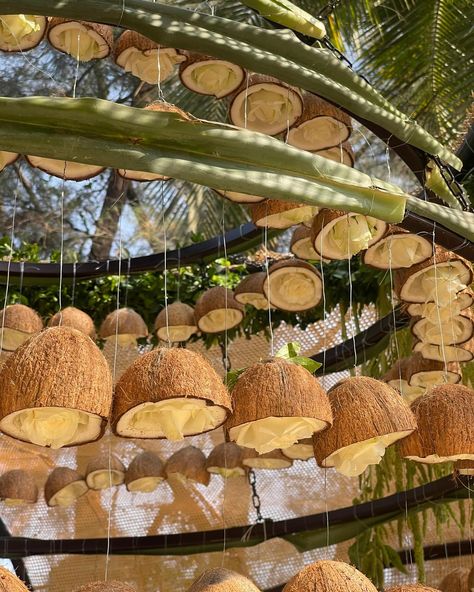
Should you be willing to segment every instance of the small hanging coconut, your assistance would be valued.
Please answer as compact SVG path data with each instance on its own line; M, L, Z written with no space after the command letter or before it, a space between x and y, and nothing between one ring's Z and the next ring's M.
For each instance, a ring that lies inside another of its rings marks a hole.
M370 247L363 253L362 258L364 264L380 269L391 269L410 268L411 266L425 261L431 257L433 253L433 244L421 235L413 234L397 226L390 225L384 237L374 245Z
M327 560L322 560L307 566L298 572L284 587L283 592L313 592L320 591L357 592L376 592L376 588L368 578L354 567L344 562Z
M474 335L474 314L469 308L461 313L438 321L420 317L413 317L410 325L413 336L420 341L440 346L449 345L460 345L472 339Z
M268 268L268 275L263 284L263 289L265 296L273 307L282 310L293 312L308 310L318 305L322 299L323 291L321 276L315 267L308 262L297 259L286 259L273 264Z
M245 452L246 451L233 442L225 442L216 446L209 455L206 461L206 468L209 473L218 474L225 478L235 477L245 475L245 469L243 463Z
M29 590L23 582L13 573L4 567L0 567L0 592L29 592Z
M66 161L38 156L30 155L26 155L26 159L31 166L40 170L50 175L66 180L83 181L95 177L104 171L105 167L92 164L85 164L72 161Z
M249 304L259 310L265 310L269 308L269 304L263 290L264 283L267 278L267 273L263 271L250 274L242 279L235 289L234 292L235 299L243 305Z
M0 50L7 52L23 52L31 49L37 46L43 38L47 27L47 18L43 16L28 15L20 14L18 15L0 15Z
M110 55L113 48L113 28L109 25L57 17L52 17L49 21L47 36L49 43L56 49L71 56L78 61L87 62L94 59L103 59Z
M339 260L348 259L380 241L386 232L387 224L370 216L336 210L322 209L314 218L311 231L312 240L314 248L322 258Z
M256 226L264 228L266 227L270 228L283 229L302 223L310 223L320 208L301 203L279 200L274 200L268 199L263 202L251 205L250 210L251 217Z
M300 149L311 151L317 151L338 146L348 139L352 131L351 119L348 115L330 103L318 96L308 93L304 93L304 108L301 116L289 132L288 137L288 143Z
M58 506L64 507L69 506L88 491L88 486L83 476L75 470L65 467L56 467L49 475L45 484L44 492L47 505L51 507Z
M69 327L80 331L92 339L95 339L96 335L93 319L86 313L72 306L64 309L52 316L48 323L48 327L60 326Z
M318 465L322 467L333 467L341 474L352 477L362 474L369 465L379 464L388 446L412 433L416 428L416 421L406 401L393 389L387 384L369 377L352 377L341 381L328 391L334 419L333 424L327 431L313 435L314 452Z
M352 146L349 141L334 147L316 151L315 154L333 161L343 164L350 167L354 167L355 161L355 157L354 152Z
M177 479L180 483L185 484L191 482L197 482L207 486L209 483L210 475L206 468L206 458L203 452L199 449L193 446L188 446L174 453L167 461L165 467L165 472L168 480Z
M301 440L289 447L282 450L282 453L288 458L294 460L299 460L306 461L314 457L314 452L312 438L306 438Z
M186 592L260 592L258 588L247 578L231 570L220 567L210 569L203 573L190 587Z
M205 291L200 297L196 303L195 308L195 316L197 324L199 330L205 333L219 333L234 328L243 320L245 309L243 305L236 300L233 291L221 286L216 286Z
M133 492L138 492L149 493L155 490L157 487L165 478L164 466L161 460L155 453L149 452L143 452L135 457L130 464L125 475L125 483L128 491Z
M404 584L391 587L385 590L385 592L440 592L439 590L425 585L423 584L417 583L415 584Z
M455 470L461 475L474 476L474 460L460 460L455 463Z
M468 584L470 570L469 568L459 567L454 569L447 573L439 584L439 588L441 592L470 592L469 583Z
M89 583L78 588L73 591L75 592L136 592L136 589L122 582L114 580L108 581L101 581Z
M197 328L195 320L194 309L187 304L177 301L161 310L155 320L154 330L158 338L167 342L186 342L193 334L197 333Z
M273 77L257 74L253 74L248 76L231 100L230 119L235 126L270 135L276 135L288 130L302 114L303 108L303 99L299 90L284 83Z
M260 455L256 450L250 449L246 449L243 460L243 465L250 469L259 469L274 470L290 468L293 464L293 460L285 456L282 451L277 449Z
M311 237L311 229L304 224L301 224L296 227L291 238L290 251L298 258L306 260L321 260L321 256L314 249Z
M14 506L19 505L32 504L37 502L38 494L38 489L35 481L31 474L26 471L18 469L19 470L11 470L6 472L0 476L0 498L5 504Z
M30 307L20 304L13 304L6 307L0 311L0 345L2 350L7 351L14 351L32 336L43 330L43 322L37 313Z
M452 362L445 365L444 361L426 360L420 353L416 353L411 356L407 369L407 373L409 385L427 388L448 382L454 384L461 382L461 370L459 364Z
M155 85L169 78L173 73L175 66L187 59L177 50L172 48L161 46L147 38L134 31L125 30L116 41L115 46L115 60L118 66L122 67L126 71L137 77L148 84Z
M196 53L186 52L186 60L180 64L179 74L181 81L188 89L199 94L215 96L218 100L233 93L242 83L246 74L242 67L228 61Z
M146 338L148 335L148 329L146 324L142 317L137 312L130 308L120 308L109 313L101 324L99 332L99 338L114 342L117 340L118 345L125 347L130 346L136 346L137 339Z
M13 163L19 158L19 154L11 152L4 151L0 151L0 171L1 171L6 167ZM0 24L1 22L1 16L0 18Z
M223 197L235 203L245 204L249 204L263 202L267 199L262 196L253 195L239 192L231 191L227 191L214 188L214 191Z
M423 358L430 360L434 360L448 363L452 362L461 363L468 362L474 359L474 339L472 339L460 346L437 345L431 344L416 340L413 343L413 351L421 354Z
M89 488L93 490L100 490L123 484L126 470L124 465L116 455L107 453L101 453L89 461L86 471L86 481Z
M278 357L253 364L240 375L232 391L232 399L235 413L227 420L226 427L230 439L241 446L254 449L260 454L283 448L288 448L302 439L310 437L313 433L326 429L332 422L332 416L327 395L315 377L303 367Z
M52 327L32 337L15 351L6 361L0 370L0 430L11 437L42 446L49 446L55 449L65 446L75 446L97 440L102 434L109 415L112 397L112 380L109 367L102 353L92 340L79 331L66 327Z
M199 354L183 348L157 348L139 357L122 375L116 386L111 423L116 434L123 437L142 438L166 438L173 441L180 441L186 436L204 433L222 425L231 409L230 397L220 377L204 357Z
M474 293L469 289L455 294L450 301L448 306L442 306L434 302L412 303L407 306L406 309L410 316L427 318L434 323L448 321L451 317L462 313L467 309L472 307L474 303Z
M396 361L395 363L383 377L382 380L398 391L408 403L410 403L420 396L424 394L426 388L422 386L410 386L408 382L409 370L411 358L404 358Z

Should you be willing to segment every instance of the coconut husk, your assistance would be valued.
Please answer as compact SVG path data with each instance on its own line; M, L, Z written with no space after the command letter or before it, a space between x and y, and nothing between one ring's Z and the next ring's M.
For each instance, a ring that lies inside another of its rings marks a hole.
M93 489L90 478L91 475L96 472L103 472L119 474L125 476L126 468L120 459L115 454L111 454L104 452L102 452L90 460L86 469L86 480L89 487ZM121 482L123 482L123 478L122 478Z
M454 467L456 472L462 475L465 475L474 476L474 460L461 460L455 462L455 466ZM474 580L473 578L473 582L474 584Z
M243 468L243 461L245 453L244 449L233 442L223 442L214 448L209 455L206 461L206 469L208 470L214 467L229 469Z
M143 52L150 50L158 49L161 46L150 39L132 30L126 30L116 39L114 50L115 61L117 61L117 57L127 49L134 47Z
M20 500L25 503L36 503L38 496L38 488L31 474L24 470L19 469L17 470L11 470L6 472L0 476L0 499L3 500L7 499L12 500Z
M252 273L242 279L239 283L234 290L234 295L236 300L240 302L241 295L246 294L255 294L260 295L265 298L265 295L263 289L263 285L267 277L267 273L264 271Z
M355 161L355 156L353 148L351 142L345 141L340 145L328 148L322 150L318 150L314 152L317 155L339 163L344 164L347 166L354 167Z
M267 221L268 217L285 213L290 211L308 207L308 204L281 200L268 199L258 203L250 204L249 207L251 218L255 225L260 227L264 227L268 226ZM292 223L288 222L288 224L284 226L274 226L277 228L287 228L296 224L295 222ZM313 214L312 214L308 220L312 220Z
M214 310L234 309L241 313L241 317L239 322L227 327L227 329L231 329L242 321L244 317L245 307L235 299L233 291L222 286L216 286L205 291L199 298L195 306L195 316L198 328L202 331L201 319ZM205 332L212 332L208 330ZM220 330L215 332L221 332Z
M197 482L207 486L210 480L210 475L206 467L206 458L203 452L199 449L193 446L188 446L174 453L167 461L165 467L165 472L168 479L174 475L178 475L188 480Z
M283 310L294 312L308 310L318 305L321 301L323 294L323 289L321 275L315 267L306 261L294 258L276 262L269 267L268 271L268 275L265 279L263 286L264 293L267 299L273 307ZM315 278L314 292L313 299L305 303L300 301L297 305L287 303L277 302L275 295L275 289L272 289L272 281L276 276L271 276L282 269L291 272L296 272L299 270L306 270L312 273Z
M109 56L113 50L114 42L113 27L109 25L98 23L72 19L59 17L50 17L48 26L47 37L48 41L54 48L63 53L67 53L55 44L54 39L51 38L51 34L57 26L67 23L77 23L85 27L88 31L92 31L98 35L104 41L103 52L97 59L103 59Z
M333 415L333 424L329 429L313 435L313 440L315 455L318 465L325 466L325 460L333 453L347 446L373 438L401 432L412 431L416 429L416 420L406 401L394 389L384 382L367 377L353 377L342 381L329 390L328 395Z
M132 461L128 467L125 474L125 479L124 481L127 487L136 480L148 477L155 477L161 479L165 479L164 465L160 458L154 452L144 452L137 455Z
M388 383L391 381L397 381L401 379L408 380L408 371L411 359L410 357L405 357L407 358L398 359L392 366L385 374L382 378L382 381Z
M89 583L78 588L73 591L75 592L136 592L136 589L132 587L125 583L116 580L110 581L101 581Z
M186 592L260 592L258 588L247 578L231 570L220 567L210 569L203 573L190 587Z
M186 55L186 60L180 64L179 75L182 84L194 92L201 94L216 96L216 98L221 99L233 94L241 85L244 80L246 72L242 67L232 63L233 68L237 68L240 73L240 78L238 78L234 86L231 88L224 94L215 95L214 93L206 93L190 87L186 77L187 71L193 66L202 64L209 61L215 62L219 62L224 65L231 64L231 62L202 54L191 52L182 52Z
M439 592L439 590L419 583L413 584L403 584L395 586L390 587L386 589L385 588L385 592Z
M18 153L11 152L5 151L0 151L0 171L4 169L5 167L9 166L18 160L20 156Z
M413 352L418 353L425 359L443 362L455 362L459 363L468 362L474 359L474 338L473 338L460 346L448 346L446 345L443 347L431 344L427 344L422 342L417 339L413 339Z
M322 560L309 565L298 572L284 587L283 592L315 592L324 591L353 592L376 592L376 588L368 578L354 567L346 563L338 561Z
M311 237L311 228L301 223L300 225L296 226L293 232L290 244L290 250L297 258L308 260L321 260L320 256L314 249ZM326 262L328 260L322 260L322 261Z
M419 261L415 262L418 264L429 259L433 252L433 248L432 243L420 235L415 235L400 227L390 224L384 236L375 245L370 247L362 253L362 259L363 263L377 269L409 269L414 264L412 264L407 268L402 268L395 266L393 262L388 262L389 264L382 263L376 259L376 254L382 243L386 242L395 236L399 238L403 236L410 238L414 236L423 244L424 251Z
M277 449L260 455L255 449L245 449L243 460L243 465L251 469L259 469L274 470L290 468L293 464L293 460L284 455L281 450Z
M308 121L320 117L330 117L344 124L347 128L348 134L346 140L348 139L352 130L352 122L349 115L325 99L313 93L305 92L304 95L304 107L303 114L297 122L294 127L297 127L306 121ZM337 142L334 144L326 146L326 149L337 145L341 142Z
M15 45L10 45L4 42L0 38L0 51L9 52L24 52L37 47L44 37L47 27L47 17L35 15L36 23L40 25L40 30L29 35L21 40L21 43L15 43Z
M474 589L474 568L472 568L468 577L468 586L470 590Z
M148 329L146 324L142 317L137 312L130 308L120 308L109 313L101 324L99 332L100 338L105 339L119 335L131 335L137 339L148 337Z
M48 323L48 327L60 326L73 328L83 333L93 339L95 339L96 335L93 319L85 312L71 306L66 308L52 316Z
M26 160L31 166L48 174L63 180L82 181L90 179L102 173L105 169L105 167L92 164L78 163L71 161L64 161L50 158L31 155L25 155ZM72 166L81 165L80 171L72 172Z
M88 490L86 482L83 475L82 475L77 471L68 467L56 467L49 475L45 484L44 489L45 499L47 504L50 505L51 498L68 486L74 483L81 482L85 486L83 494L85 494Z
M155 333L160 332L160 329L166 329L166 327L181 326L185 326L194 328L196 333L197 329L195 321L194 309L190 305L180 302L174 302L166 308L162 309L155 319L154 328Z
M469 341L474 337L474 313L469 309L465 309L460 314L451 316L449 320L434 323L436 329L440 331L439 340L438 344L438 338L431 339L426 336L426 329L433 325L432 321L422 317L412 317L410 325L410 329L412 334L417 340L428 343L433 343L437 345L460 345ZM455 324L461 327L460 334L456 335L454 328ZM447 332L441 331L447 327Z
M445 365L443 361L438 361L425 359L420 353L416 352L411 357L407 366L407 379L410 385L415 384L417 381L412 380L420 373L435 372L442 372L449 376L456 383L460 382L462 374L459 363L455 362L451 362Z
M470 592L469 581L470 568L458 567L446 574L440 583L439 588L441 592Z
M39 315L31 308L25 305L17 303L18 304L9 305L0 311L0 325L5 328L13 329L32 335L40 332L43 328L43 322Z
M3 567L0 567L0 592L29 592L29 589L27 587L17 576L7 569Z

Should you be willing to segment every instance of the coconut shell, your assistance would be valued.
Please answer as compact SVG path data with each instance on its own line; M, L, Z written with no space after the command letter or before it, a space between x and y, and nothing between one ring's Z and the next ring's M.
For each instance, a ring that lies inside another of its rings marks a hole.
M471 361L474 357L474 338L459 346L445 346L443 351L440 347L435 345L436 349L435 353L428 354L426 351L422 353L422 347L431 344L425 344L415 338L413 341L412 349L414 353L419 353L426 359L444 362L445 357L448 362L455 361L461 363Z
M252 220L256 226L265 227L265 219L269 216L277 215L286 212L304 207L309 204L280 200L267 199L267 200L249 205L249 209Z
M208 61L215 61L218 59L214 57L192 52L183 52L186 56L186 60L180 64L179 73L180 79L183 85L189 88L185 78L186 71L192 66L196 64L204 63ZM242 67L238 66L241 74L241 79L237 81L235 87L230 89L225 95L218 96L217 98L221 99L233 94L241 85L245 77L246 72ZM224 64L231 63L226 60L217 60ZM202 94L207 94L215 96L213 93L199 93ZM189 89L194 92L198 92L193 89Z
M340 122L346 126L348 130L347 141L352 131L352 123L349 115L334 105L321 97L312 93L306 92L304 94L304 109L301 116L294 126L297 127L303 123L319 117L330 117ZM339 141L334 144L326 146L328 148L338 145Z
M243 460L245 453L244 449L233 442L223 442L214 448L209 455L206 461L206 469L213 467L232 469L243 467Z
M99 454L90 460L87 466L86 471L86 476L96 471L103 470L110 471L108 470L126 473L126 468L120 459L114 454L104 453Z
M309 259L316 260L321 260L320 255L315 252L311 238L311 228L303 224L299 224L301 225L296 226L293 232L290 244L290 251L297 257L304 259L308 259L308 257L304 257L297 251L297 246L300 241L308 241L310 245L314 252L312 257ZM327 260L323 260L324 263Z
M439 588L441 592L469 592L470 590L469 584L468 582L470 570L469 568L462 567L458 567L446 574L440 583Z
M25 155L25 157L30 166L62 180L84 181L95 177L102 173L105 169L105 167L92 164L78 163L71 161L61 161L62 165L59 171L47 161L56 159L50 159L46 157L40 157L32 155ZM68 172L68 163L75 164L84 164L85 168L81 170L81 174L71 174L70 169Z
M462 374L459 363L455 362L451 362L445 365L443 361L438 361L425 359L420 353L416 352L409 359L406 370L407 374L407 379L410 385L412 384L412 380L415 375L422 372L448 372L453 374L457 374L459 378L456 382L460 382Z
M39 315L31 308L22 304L12 304L14 305L9 305L0 311L0 325L4 327L4 328L13 329L32 335L40 332L43 328L43 322Z
M292 258L290 259L285 259L272 264L268 270L268 277L266 277L263 286L264 294L267 298L273 307L285 310L281 305L277 306L274 297L272 300L271 281L271 277L273 273L281 269L288 268L288 270L306 269L312 273L318 278L320 286L320 292L319 300L312 302L309 306L298 308L298 311L308 310L316 306L320 303L322 296L322 283L321 276L315 266L301 259ZM295 310L287 309L291 312L295 312ZM270 287L269 284L269 279L270 281Z
M114 580L112 581L101 581L89 583L78 588L73 591L75 592L136 592L136 589L124 583L119 581Z
M165 479L164 465L160 458L154 452L144 452L137 455L130 464L125 474L125 483L127 486L131 483L139 479L147 477L155 477Z
M23 40L20 44L16 45L13 47L7 44L3 44L0 39L0 51L9 52L23 52L28 51L38 46L43 39L47 28L47 18L43 16L34 15L40 27L40 31L38 35L27 41Z
M49 475L45 484L44 488L45 500L49 506L52 497L67 486L79 481L86 483L84 476L77 471L68 467L56 467Z
M452 327L454 322L459 322L463 329L461 335L454 335L452 330L449 332L447 337L443 336L442 344L445 346L448 345L460 345L469 341L474 337L474 313L469 309L465 309L458 315L452 315L450 319L440 323L436 321L436 326L440 328L448 327ZM426 343L430 343L430 339L425 334L424 328L426 328L426 320L420 316L415 316L411 318L410 329L413 337Z
M188 446L174 453L167 461L165 467L165 472L168 478L172 477L176 473L185 477L189 480L197 482L207 486L210 480L210 475L206 468L206 458L203 452L199 449L193 446Z
M385 592L439 592L439 590L419 583L413 584L403 584L395 586L390 587L386 589L385 588Z
M402 228L395 225L390 225L382 238L376 245L378 245L393 236L404 235L408 237L413 236L413 234L406 230ZM368 247L370 248L366 250L362 253L362 259L363 263L377 269L386 269L386 267L377 265L375 261L371 261L372 247ZM432 246L430 242L426 239L420 235L417 235L419 239L421 239L427 243L427 253L428 253L424 260L425 262L432 254ZM411 269L409 268L398 268L399 269ZM395 271L396 268L392 267Z
M265 469L270 470L277 470L281 469L290 468L293 464L293 460L287 457L283 454L281 450L277 449L264 454L260 454L255 450L246 448L244 452L243 463L245 467L258 469L262 467L255 466L253 462L254 459L269 460L274 460L284 464L277 467L265 467Z
M116 386L111 421L114 431L120 417L126 412L138 405L149 402L157 402L169 399L186 397L206 400L208 404L217 405L230 412L232 409L230 396L220 377L205 358L198 353L182 348L157 348L137 358L122 375Z
M166 327L168 320L168 326L185 326L194 327L196 326L195 322L194 309L190 305L180 302L174 302L167 307L167 313L166 308L162 309L155 319L154 328L155 332L162 328Z
M104 339L118 335L131 335L137 338L144 338L148 336L148 329L142 317L137 312L130 308L120 308L109 313L101 324L99 332L100 338Z
M258 588L247 578L231 570L220 567L210 569L203 573L190 587L186 592L260 592Z
M19 469L17 470L11 470L6 472L0 476L0 500L10 499L21 500L27 503L36 503L38 496L38 488L34 479L31 474L24 470Z
M0 592L29 592L29 590L23 582L14 574L4 567L0 567Z
M143 52L150 50L158 49L161 46L150 39L132 30L125 30L117 39L115 42L114 53L116 62L119 55L129 48L134 47Z
M342 164L346 164L346 166L354 167L355 161L355 156L354 151L352 145L349 141L346 141L341 144L333 147L315 151L314 154L334 161Z
M233 291L222 286L215 286L205 291L199 298L195 306L195 318L199 329L201 329L199 321L211 311L219 309L234 309L240 311L242 314L242 320L243 320L245 309L244 305L243 305L236 300Z
M468 586L470 590L474 589L474 568L472 568L469 574L468 579Z
M309 565L298 572L284 587L283 592L322 592L326 591L349 592L376 592L376 588L368 578L354 567L346 563L338 561L322 560Z
M455 470L460 474L474 476L474 460L460 460L455 462ZM474 583L474 576L473 578L473 585Z
M74 307L68 307L52 316L48 323L48 327L60 326L73 328L87 335L92 339L95 339L96 335L93 319L86 313Z
M399 393L387 384L369 377L354 377L341 381L328 391L328 395L334 419L332 427L327 430L313 435L313 440L315 455L318 465L325 466L324 461L333 453L347 446L373 438L403 431L412 431L416 429L416 420L406 401L401 397Z
M47 38L50 44L60 52L67 53L55 45L54 40L51 39L51 33L56 26L70 22L77 22L89 30L93 31L103 39L107 45L108 49L108 53L99 59L107 58L112 52L114 45L113 27L109 25L98 23L79 20L59 17L50 17L47 34Z
M4 169L6 167L16 162L20 157L21 156L17 153L6 151L0 151L0 171ZM3 166L1 163L3 158Z
M385 382L389 382L393 380L398 380L400 379L404 380L408 380L408 371L411 360L412 359L408 357L397 360L381 379Z
M234 295L236 300L238 301L241 294L246 294L253 293L265 296L263 289L263 285L267 277L267 273L264 271L252 273L242 279L234 290Z

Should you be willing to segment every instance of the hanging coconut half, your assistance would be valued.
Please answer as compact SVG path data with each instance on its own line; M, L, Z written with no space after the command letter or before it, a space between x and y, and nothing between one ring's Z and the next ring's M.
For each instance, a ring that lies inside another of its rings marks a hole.
M460 460L455 463L455 469L460 475L473 476L474 476L474 460ZM474 585L474 580L473 583Z
M51 507L58 506L64 507L72 504L80 497L88 492L88 486L84 478L78 471L65 467L56 467L49 475L45 484L44 492L47 505Z
M197 329L193 307L178 301L161 310L156 318L154 326L154 330L158 338L167 342L186 342L193 334L197 333Z
M243 460L243 465L249 469L259 469L274 470L290 468L293 464L293 460L283 454L282 451L277 449L260 455L256 450L250 449L246 449Z
M30 307L20 304L13 304L6 307L0 311L0 345L2 350L7 351L14 351L32 336L43 330L43 322L37 313Z
M15 351L5 362L0 371L0 431L11 437L41 446L48 446L55 449L67 446L75 446L94 441L101 437L110 412L112 396L112 380L108 364L102 353L92 340L77 330L67 327L51 327L32 337Z
M296 257L305 260L321 260L321 256L315 251L311 237L311 228L303 224L296 226L291 239L290 250Z
M235 477L245 475L245 469L243 464L243 460L245 455L245 450L233 442L225 442L216 446L209 455L206 461L206 468L209 473L214 474L218 474L225 478Z
M376 592L376 588L368 578L354 567L344 562L327 560L321 560L307 566L298 572L284 587L283 592L314 592L322 590L344 592Z
M439 590L419 583L413 584L403 584L395 586L390 587L384 590L386 592L440 592Z
M340 260L348 259L380 241L386 231L387 223L369 216L336 210L322 209L313 219L311 234L314 248L321 258Z
M128 491L135 492L149 493L155 490L157 487L165 478L164 466L160 458L154 452L144 452L137 455L130 464L125 474L125 483Z
M60 326L73 328L83 333L93 339L95 339L96 335L93 319L86 313L72 306L64 309L52 316L48 323L48 327Z
M0 567L0 592L30 592L26 585L13 573L4 567Z
M18 14L19 15L0 15L0 50L7 52L23 52L31 49L37 46L43 38L47 27L47 17L41 16Z
M289 447L282 450L282 453L288 458L294 460L299 460L306 461L314 457L314 452L312 438L306 438L301 440Z
M269 308L269 304L263 290L264 283L267 278L267 273L264 271L250 274L242 279L235 289L234 292L235 299L240 303L244 305L250 305L259 310L265 310Z
M72 161L66 161L38 156L26 155L26 159L30 165L50 175L66 180L83 181L95 177L104 171L105 167L91 164L85 164Z
M304 368L281 358L275 358L253 364L240 375L232 391L234 411L226 424L230 440L235 441L238 445L256 450L260 455L278 449L288 448L302 439L310 437L316 432L326 429L332 422L332 415L327 395L316 378Z
M249 204L263 202L267 199L262 196L247 194L239 192L222 190L218 189L214 189L215 192L229 200L235 203L245 204Z
M74 590L74 592L136 592L136 589L123 582L115 580L111 580L107 581L102 581L92 582L82 586Z
M186 436L204 433L222 425L232 408L230 396L220 377L205 358L199 354L183 348L157 348L139 357L122 375L116 386L111 421L116 434L123 437L140 438L166 438L173 441L180 441Z
M205 333L219 333L233 328L240 324L244 317L245 306L237 301L232 290L226 288L221 286L216 286L205 291L199 298L195 306L195 316L197 325L199 330Z
M354 167L355 161L355 157L354 152L352 146L349 142L346 142L334 147L316 151L315 154L333 161L343 164L350 167Z
M395 363L383 377L382 380L398 391L408 403L412 402L426 391L426 388L422 386L410 386L408 380L411 358L404 358L396 361Z
M108 57L111 53L114 41L113 36L113 29L110 25L57 17L52 17L49 21L47 36L49 43L56 49L71 56L78 61L87 62L94 59L102 59Z
M474 293L469 289L468 289L456 294L450 301L448 306L441 306L434 302L412 303L408 305L406 309L410 316L426 318L433 322L442 322L448 320L453 316L463 313L467 309L473 306L474 302Z
M115 44L115 60L118 66L122 67L126 71L137 77L148 84L155 85L168 79L173 73L176 65L182 62L186 59L177 49L161 46L147 38L134 31L126 30L120 35Z
M469 568L459 567L454 569L447 573L439 584L439 588L441 592L470 592L469 583L468 584L470 570Z
M411 327L411 331L414 337L420 341L440 346L449 345L460 345L472 339L474 335L474 314L469 308L458 315L447 316L442 320L432 320L427 318L417 317L412 317Z
M429 388L440 384L449 383L455 384L461 381L461 370L459 364L455 362L451 362L445 365L444 361L438 361L425 359L420 353L416 353L411 356L407 371L408 381L410 386Z
M185 61L180 64L179 75L182 83L190 90L199 94L215 96L218 99L228 96L238 89L241 85L245 76L245 72L243 68L228 61L196 53L187 52Z
M99 332L99 338L114 342L117 340L118 345L125 347L136 345L137 340L148 336L148 329L146 324L142 317L137 312L130 308L120 308L109 313L101 324Z
M304 93L304 108L301 116L289 132L288 139L289 144L303 150L314 151L318 151L338 146L347 141L352 131L351 119L348 115L330 103L318 96L308 93Z
M391 225L383 238L364 252L362 257L364 264L380 269L394 269L407 268L427 260L432 256L433 249L432 243L421 235L413 234L401 228Z
M4 151L0 151L0 171L1 171L6 167L13 163L19 158L19 154L11 152Z
M453 362L460 363L468 362L474 359L474 338L459 346L440 345L436 345L415 340L413 346L413 351L422 355L424 359L439 361L449 363Z
M19 469L17 470L11 470L6 472L0 476L0 499L7 505L15 506L20 505L24 505L36 503L38 498L38 489L35 481L31 474L24 470Z
M263 228L268 227L268 228L285 229L301 223L310 223L320 208L301 203L279 200L274 200L268 199L260 203L254 204L250 206L250 212L252 220L256 226Z
M318 305L322 299L323 291L321 276L314 266L307 262L297 259L287 259L272 264L268 270L268 274L263 284L263 289L265 296L272 306L281 310L296 312L310 309Z
M210 569L203 573L190 587L186 592L260 592L258 588L247 578L231 570L220 567Z
M253 74L248 76L231 100L230 115L231 122L236 126L270 135L276 135L288 130L303 113L303 99L299 90L284 83L273 77L257 74Z
M188 446L174 453L167 461L165 467L165 473L168 479L172 481L175 479L183 485L192 482L200 483L206 486L209 484L210 474L206 468L206 458L203 452L199 449L193 446Z
M367 377L352 377L341 381L328 391L334 419L333 424L329 429L313 436L314 451L318 465L322 467L333 467L341 474L352 477L362 474L369 465L379 464L387 447L411 434L416 428L416 420L407 402L392 388L386 383Z
M89 488L93 490L100 490L123 484L126 470L124 465L115 454L101 453L89 461L86 470L86 481Z

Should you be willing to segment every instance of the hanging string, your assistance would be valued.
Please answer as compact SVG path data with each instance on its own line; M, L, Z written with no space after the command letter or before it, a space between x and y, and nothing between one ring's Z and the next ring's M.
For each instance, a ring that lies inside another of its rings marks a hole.
M358 363L357 350L355 338L355 326L353 314L353 287L352 276L351 253L351 237L349 229L349 223L350 217L347 213L348 233L348 264L349 286L349 316L351 331L351 335L353 343L354 361L354 365L353 367L356 374L357 372L357 367Z
M438 280L438 273L437 266L435 245L436 227L436 222L434 222L432 232L432 244L434 255L433 261L434 273L435 295L435 306L437 315L438 325L440 333L440 338L442 353L444 368L443 378L445 383L449 382L448 381L448 364L446 356L446 352L443 333L442 329L442 325L439 301Z
M71 305L74 306L75 302L76 279L76 277L77 263L73 261L73 267L72 284L71 301Z
M79 70L80 58L79 54L80 50L80 38L81 34L79 30L78 32L77 39L77 50L76 57L75 74L72 92L72 97L76 99L76 90L78 78Z
M59 275L58 308L59 306L59 326L63 325L62 324L62 296L63 274L64 245L64 211L65 193L66 175L67 161L64 161L63 174L60 198L60 252Z
M171 340L169 330L169 322L168 299L168 292L167 281L168 277L167 268L167 233L166 222L165 205L164 186L164 182L162 179L160 182L160 195L161 213L163 230L164 250L164 271L163 275L164 283L164 293L166 334L167 346L171 348Z

